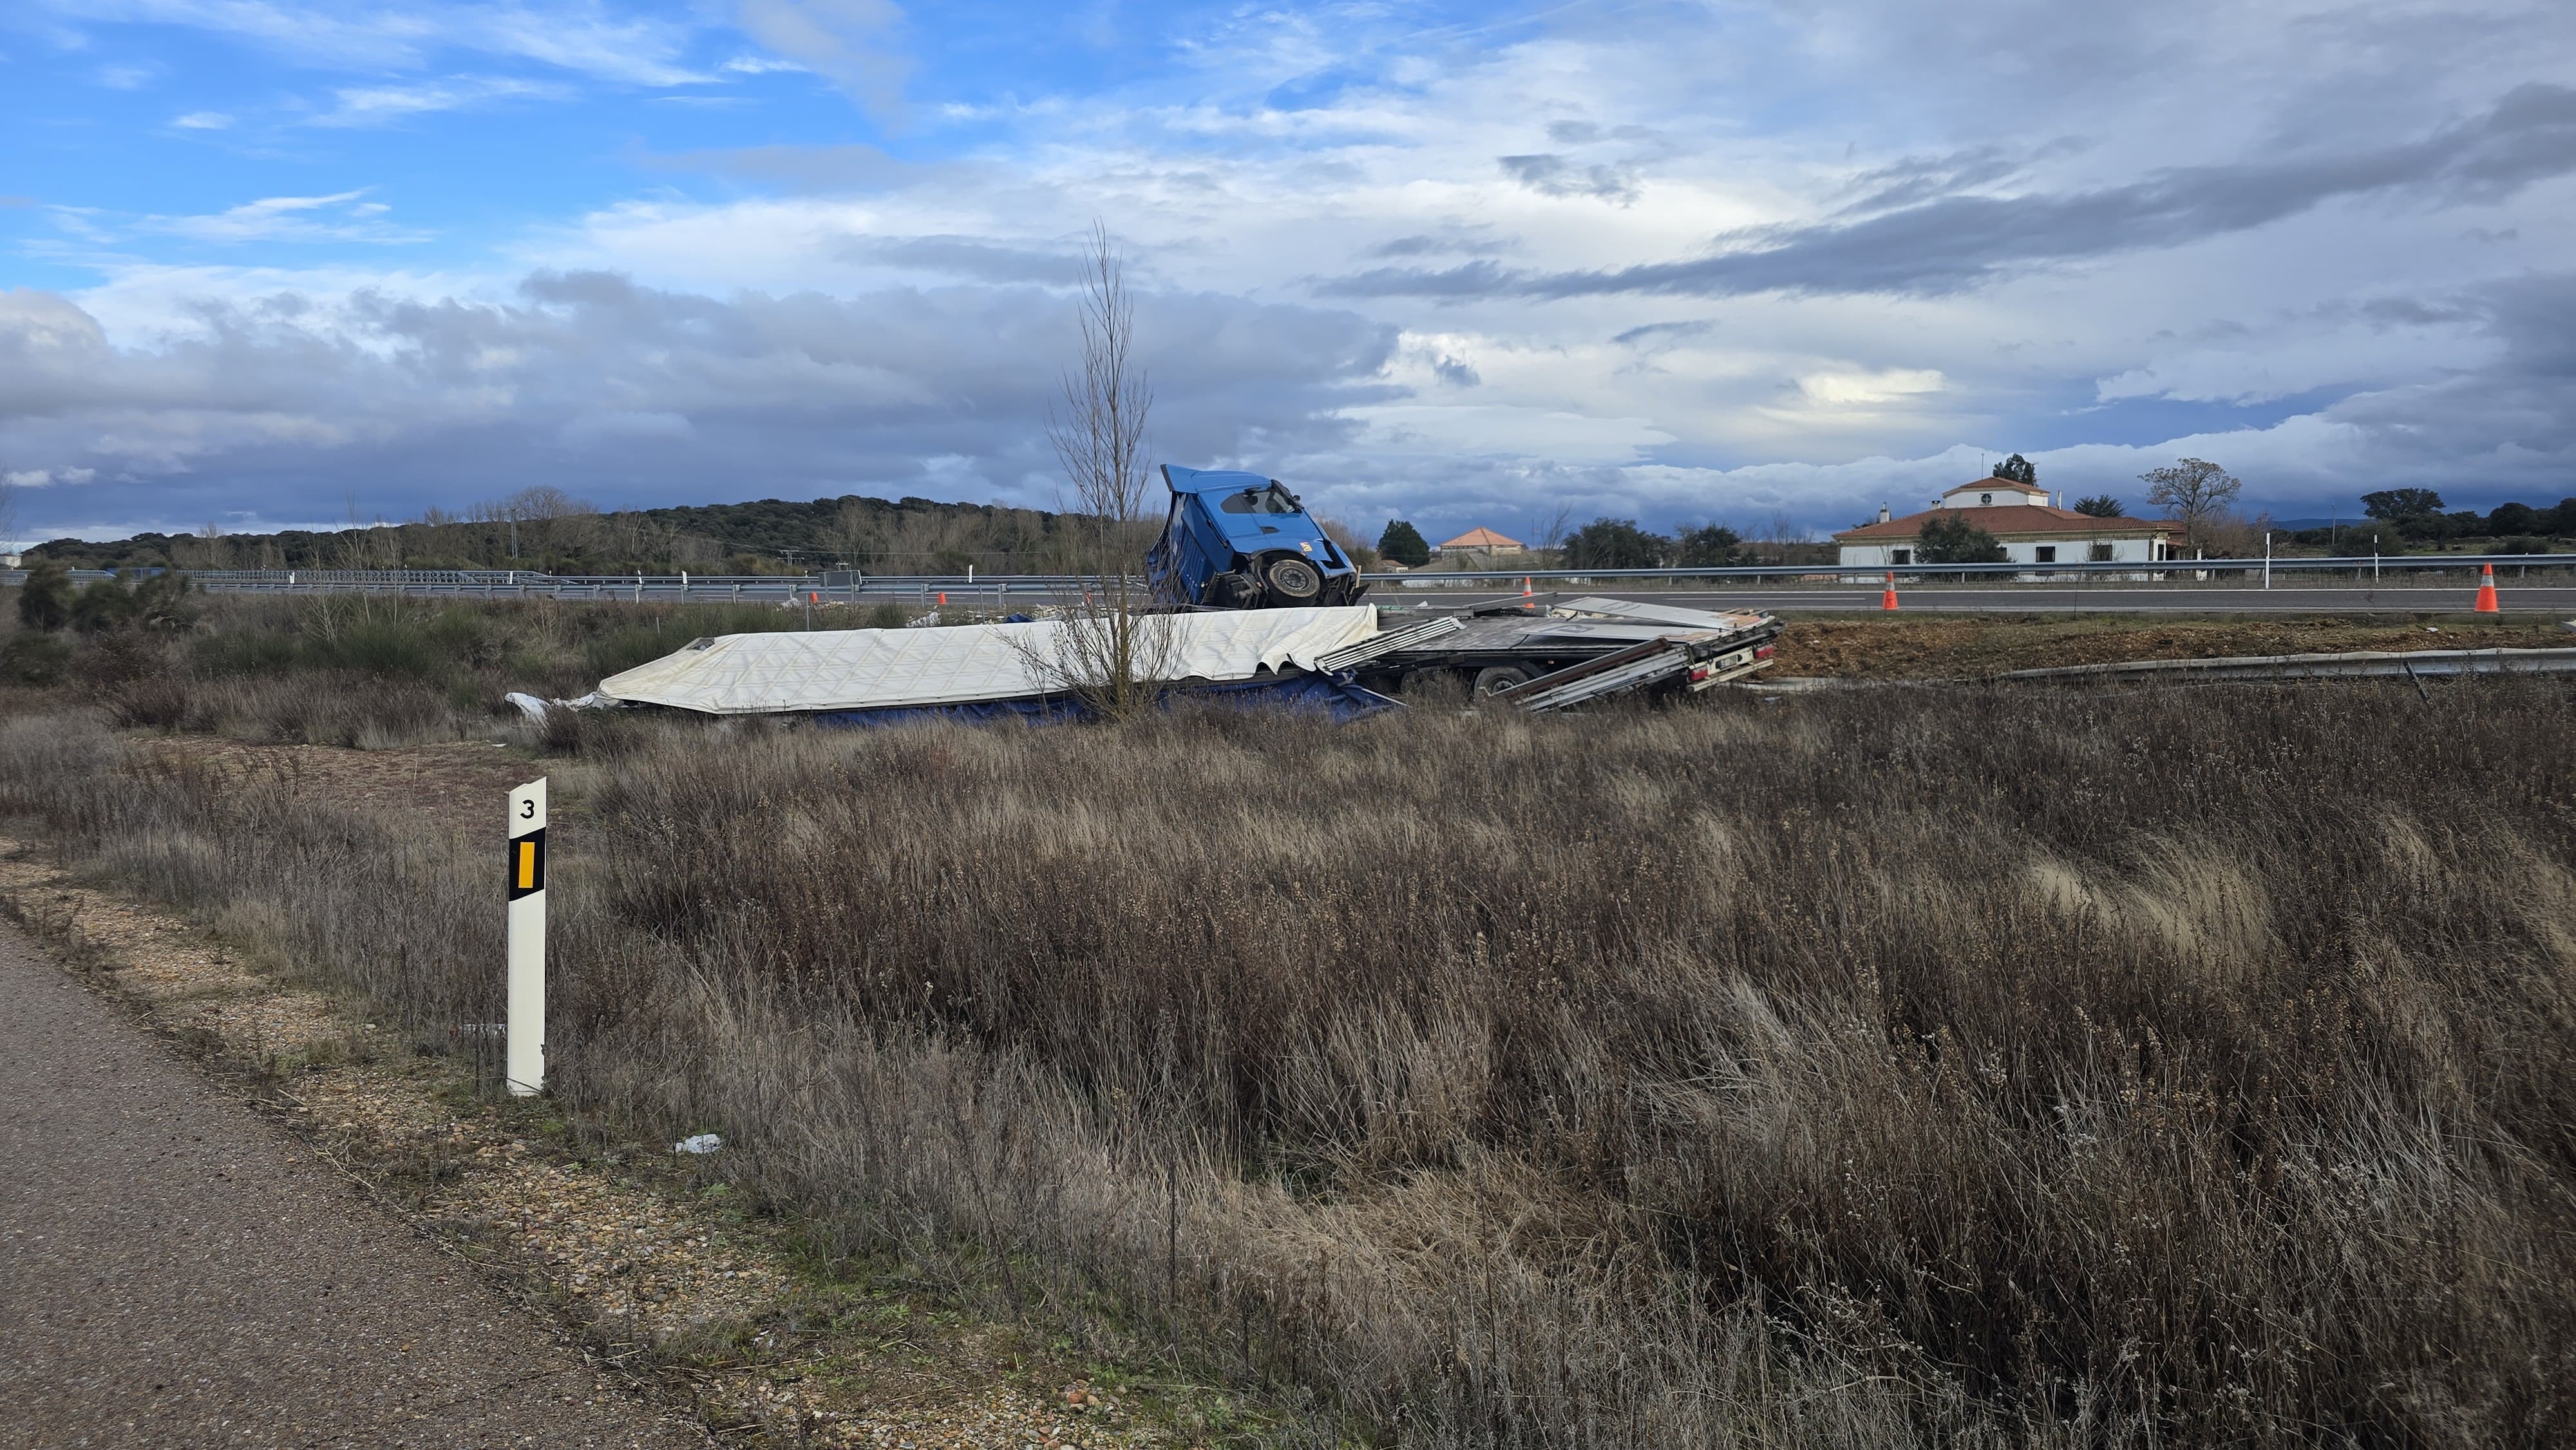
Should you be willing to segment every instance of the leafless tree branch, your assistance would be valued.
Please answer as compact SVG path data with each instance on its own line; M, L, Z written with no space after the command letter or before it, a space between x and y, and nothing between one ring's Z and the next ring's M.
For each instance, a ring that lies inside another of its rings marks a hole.
M1082 601L1067 610L1054 655L1038 663L1050 680L1108 718L1121 718L1157 702L1169 677L1176 642L1169 615L1157 612L1135 571L1144 538L1150 479L1143 443L1153 397L1146 371L1134 358L1134 314L1119 252L1103 225L1095 222L1085 257L1085 277L1078 313L1081 341L1080 369L1064 374L1061 400L1049 409L1048 432L1071 489L1065 526L1074 531Z

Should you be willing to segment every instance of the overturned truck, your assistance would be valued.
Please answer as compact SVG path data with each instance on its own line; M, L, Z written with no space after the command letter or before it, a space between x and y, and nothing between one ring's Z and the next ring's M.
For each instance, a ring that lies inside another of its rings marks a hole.
M1255 474L1165 468L1174 501L1166 531L1147 559L1157 606L1141 620L1151 675L1180 695L1323 710L1342 720L1397 707L1396 695L1446 683L1499 705L1534 712L1560 711L1615 696L1677 697L1747 676L1769 664L1779 624L1765 612L1696 610L1604 597L1515 602L1463 613L1384 609L1358 602L1368 588L1356 565L1282 485ZM1080 632L1101 622L1079 617L944 627L734 635L706 639L601 682L598 703L659 706L713 715L800 715L828 725L863 726L932 718L1052 718L1086 713Z
M1526 709L1550 709L1637 690L1703 689L1765 667L1779 626L1767 613L1707 611L1589 596L1564 603L1513 602L1457 616L1384 610L1381 620L1391 632L1413 631L1413 637L1375 656L1357 674L1366 687L1387 695L1450 679L1481 697L1507 695ZM1147 556L1147 578L1158 600L1188 610L1259 610L1358 602L1368 588L1356 565L1287 487L1258 473L1163 466L1161 473L1172 498L1164 531Z
M1588 598L1509 618L1442 615L1400 620L1370 605L1176 613L1146 618L1154 671L1177 696L1318 710L1345 720L1398 707L1392 694L1442 674L1486 682L1489 702L1533 712L1559 711L1620 694L1682 695L1747 675L1767 664L1777 626L1767 615L1663 611L1688 618L1641 618L1630 612L1658 607ZM931 719L1063 718L1087 713L1078 649L1068 648L1068 635L1088 626L1079 619L943 627L758 633L711 637L600 682L596 704L657 706L710 715L796 715L834 726L869 726ZM1497 685L1486 672L1498 669L1515 672Z

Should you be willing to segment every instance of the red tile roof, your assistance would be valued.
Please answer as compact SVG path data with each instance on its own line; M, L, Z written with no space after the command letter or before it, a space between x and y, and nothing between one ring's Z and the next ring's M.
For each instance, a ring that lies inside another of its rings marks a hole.
M1998 538L2170 534L2173 524L2129 518L2102 518L2059 507L2040 505L1996 505L1958 509L1935 509L1841 531L1830 536L1837 542L1866 542L1918 538L1927 522L1942 515L1965 517Z
M1476 548L1523 547L1519 541L1512 540L1489 529L1481 526L1439 545L1441 549L1461 548L1470 549Z

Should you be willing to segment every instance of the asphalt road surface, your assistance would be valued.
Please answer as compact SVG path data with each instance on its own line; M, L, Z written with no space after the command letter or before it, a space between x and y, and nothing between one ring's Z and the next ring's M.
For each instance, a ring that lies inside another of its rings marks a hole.
M66 978L14 929L0 925L0 1447L297 1447L704 1446L704 1435L606 1378L420 1234L375 1207L301 1145L173 1058L138 1026Z
M2274 587L2041 586L1993 587L1900 584L1900 611L1992 613L2124 612L2152 614L2462 614L2473 609L2475 589L2460 587ZM1593 596L1668 603L1695 608L1757 608L1777 613L1878 611L1882 602L1880 588L1822 586L1725 589L1636 589L1558 586L1537 591L1538 601ZM1368 602L1445 611L1518 599L1518 589L1483 594L1462 589L1373 589ZM2518 587L2500 582L2500 605L2508 613L2576 617L2576 587Z

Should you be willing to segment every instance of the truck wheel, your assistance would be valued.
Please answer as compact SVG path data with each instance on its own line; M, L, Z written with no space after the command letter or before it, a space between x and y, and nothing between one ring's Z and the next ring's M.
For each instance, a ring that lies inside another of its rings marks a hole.
M1480 669L1475 676L1473 692L1480 699L1520 685L1532 678L1528 671L1515 666L1493 666Z
M1262 574L1273 605L1302 606L1313 604L1322 593L1323 583L1320 573L1308 561L1295 557L1280 557L1270 561L1263 567Z

